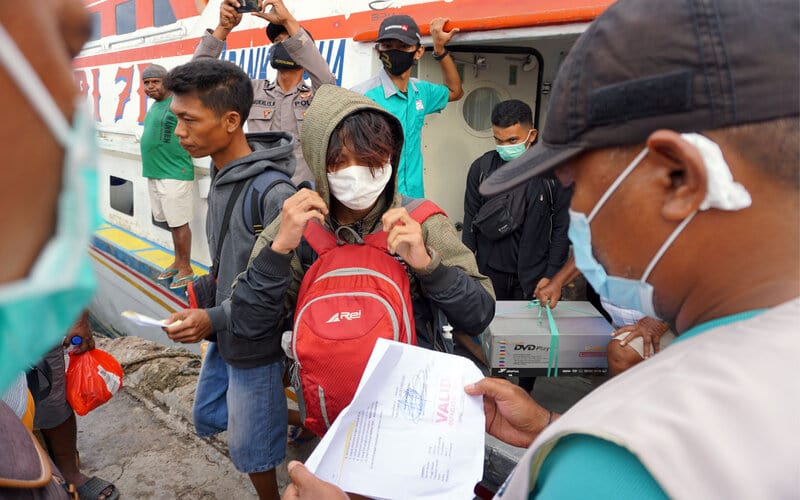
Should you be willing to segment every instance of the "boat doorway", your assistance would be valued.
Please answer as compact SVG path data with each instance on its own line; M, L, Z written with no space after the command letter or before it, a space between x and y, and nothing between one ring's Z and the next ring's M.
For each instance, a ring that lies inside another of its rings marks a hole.
M448 47L461 76L464 95L459 101L451 102L442 113L427 116L422 139L424 166L425 195L443 208L459 230L462 226L464 195L468 170L474 160L495 147L491 122L491 111L497 103L510 99L519 99L532 107L534 118L534 127L538 128L539 116L544 113L541 108L544 62L542 54L531 46L453 45ZM427 54L418 66L419 79L438 82L442 79L439 63Z

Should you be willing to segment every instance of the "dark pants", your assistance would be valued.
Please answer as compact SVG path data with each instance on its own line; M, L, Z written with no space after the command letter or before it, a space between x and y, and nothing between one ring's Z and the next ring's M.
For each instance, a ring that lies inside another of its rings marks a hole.
M530 300L533 298L525 294L517 275L503 272L496 271L490 268L479 271L490 279L495 292L496 300Z

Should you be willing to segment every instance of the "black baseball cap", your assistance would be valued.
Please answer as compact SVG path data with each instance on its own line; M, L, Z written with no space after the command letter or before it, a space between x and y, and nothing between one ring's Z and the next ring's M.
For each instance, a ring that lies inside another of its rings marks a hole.
M394 15L384 19L380 25L378 36L378 41L393 39L398 40L408 45L417 45L421 43L421 37L418 26L411 16L403 15Z
M563 62L553 83L545 126L539 144L528 149L525 154L498 169L480 185L482 195L494 195L550 170L588 150L641 143L655 130L666 128L681 132L693 132L800 115L800 3L796 0L688 0L655 4L650 0L618 0L596 19L579 38Z

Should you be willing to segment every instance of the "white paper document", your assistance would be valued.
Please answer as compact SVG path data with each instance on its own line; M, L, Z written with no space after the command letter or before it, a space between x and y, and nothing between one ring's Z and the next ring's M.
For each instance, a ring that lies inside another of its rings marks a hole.
M467 396L463 387L484 378L481 372L469 359L382 339L378 339L352 402L339 416L306 462L306 466L320 478L337 485L346 491L383 499L470 499L474 497L473 490L483 473L485 420L481 396Z
M145 326L155 326L160 328L170 326L166 319L162 320L157 320L142 314L131 311L123 311L121 315L132 322L138 325Z

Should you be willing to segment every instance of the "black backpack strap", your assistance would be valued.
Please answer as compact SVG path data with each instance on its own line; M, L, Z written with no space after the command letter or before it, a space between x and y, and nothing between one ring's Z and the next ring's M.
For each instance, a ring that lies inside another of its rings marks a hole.
M250 229L253 234L257 235L263 231L263 206L264 198L275 185L284 183L295 187L290 178L286 173L269 167L253 179L250 183L243 202L244 218L246 227Z
M229 198L226 207L222 222L220 236L217 244L214 258L212 262L211 274L216 278L218 276L219 268L219 261L224 241L228 233L229 224L233 209L246 183L240 182L235 185Z
M493 155L484 155L480 164L480 168L479 185L489 176L489 171L491 168Z

